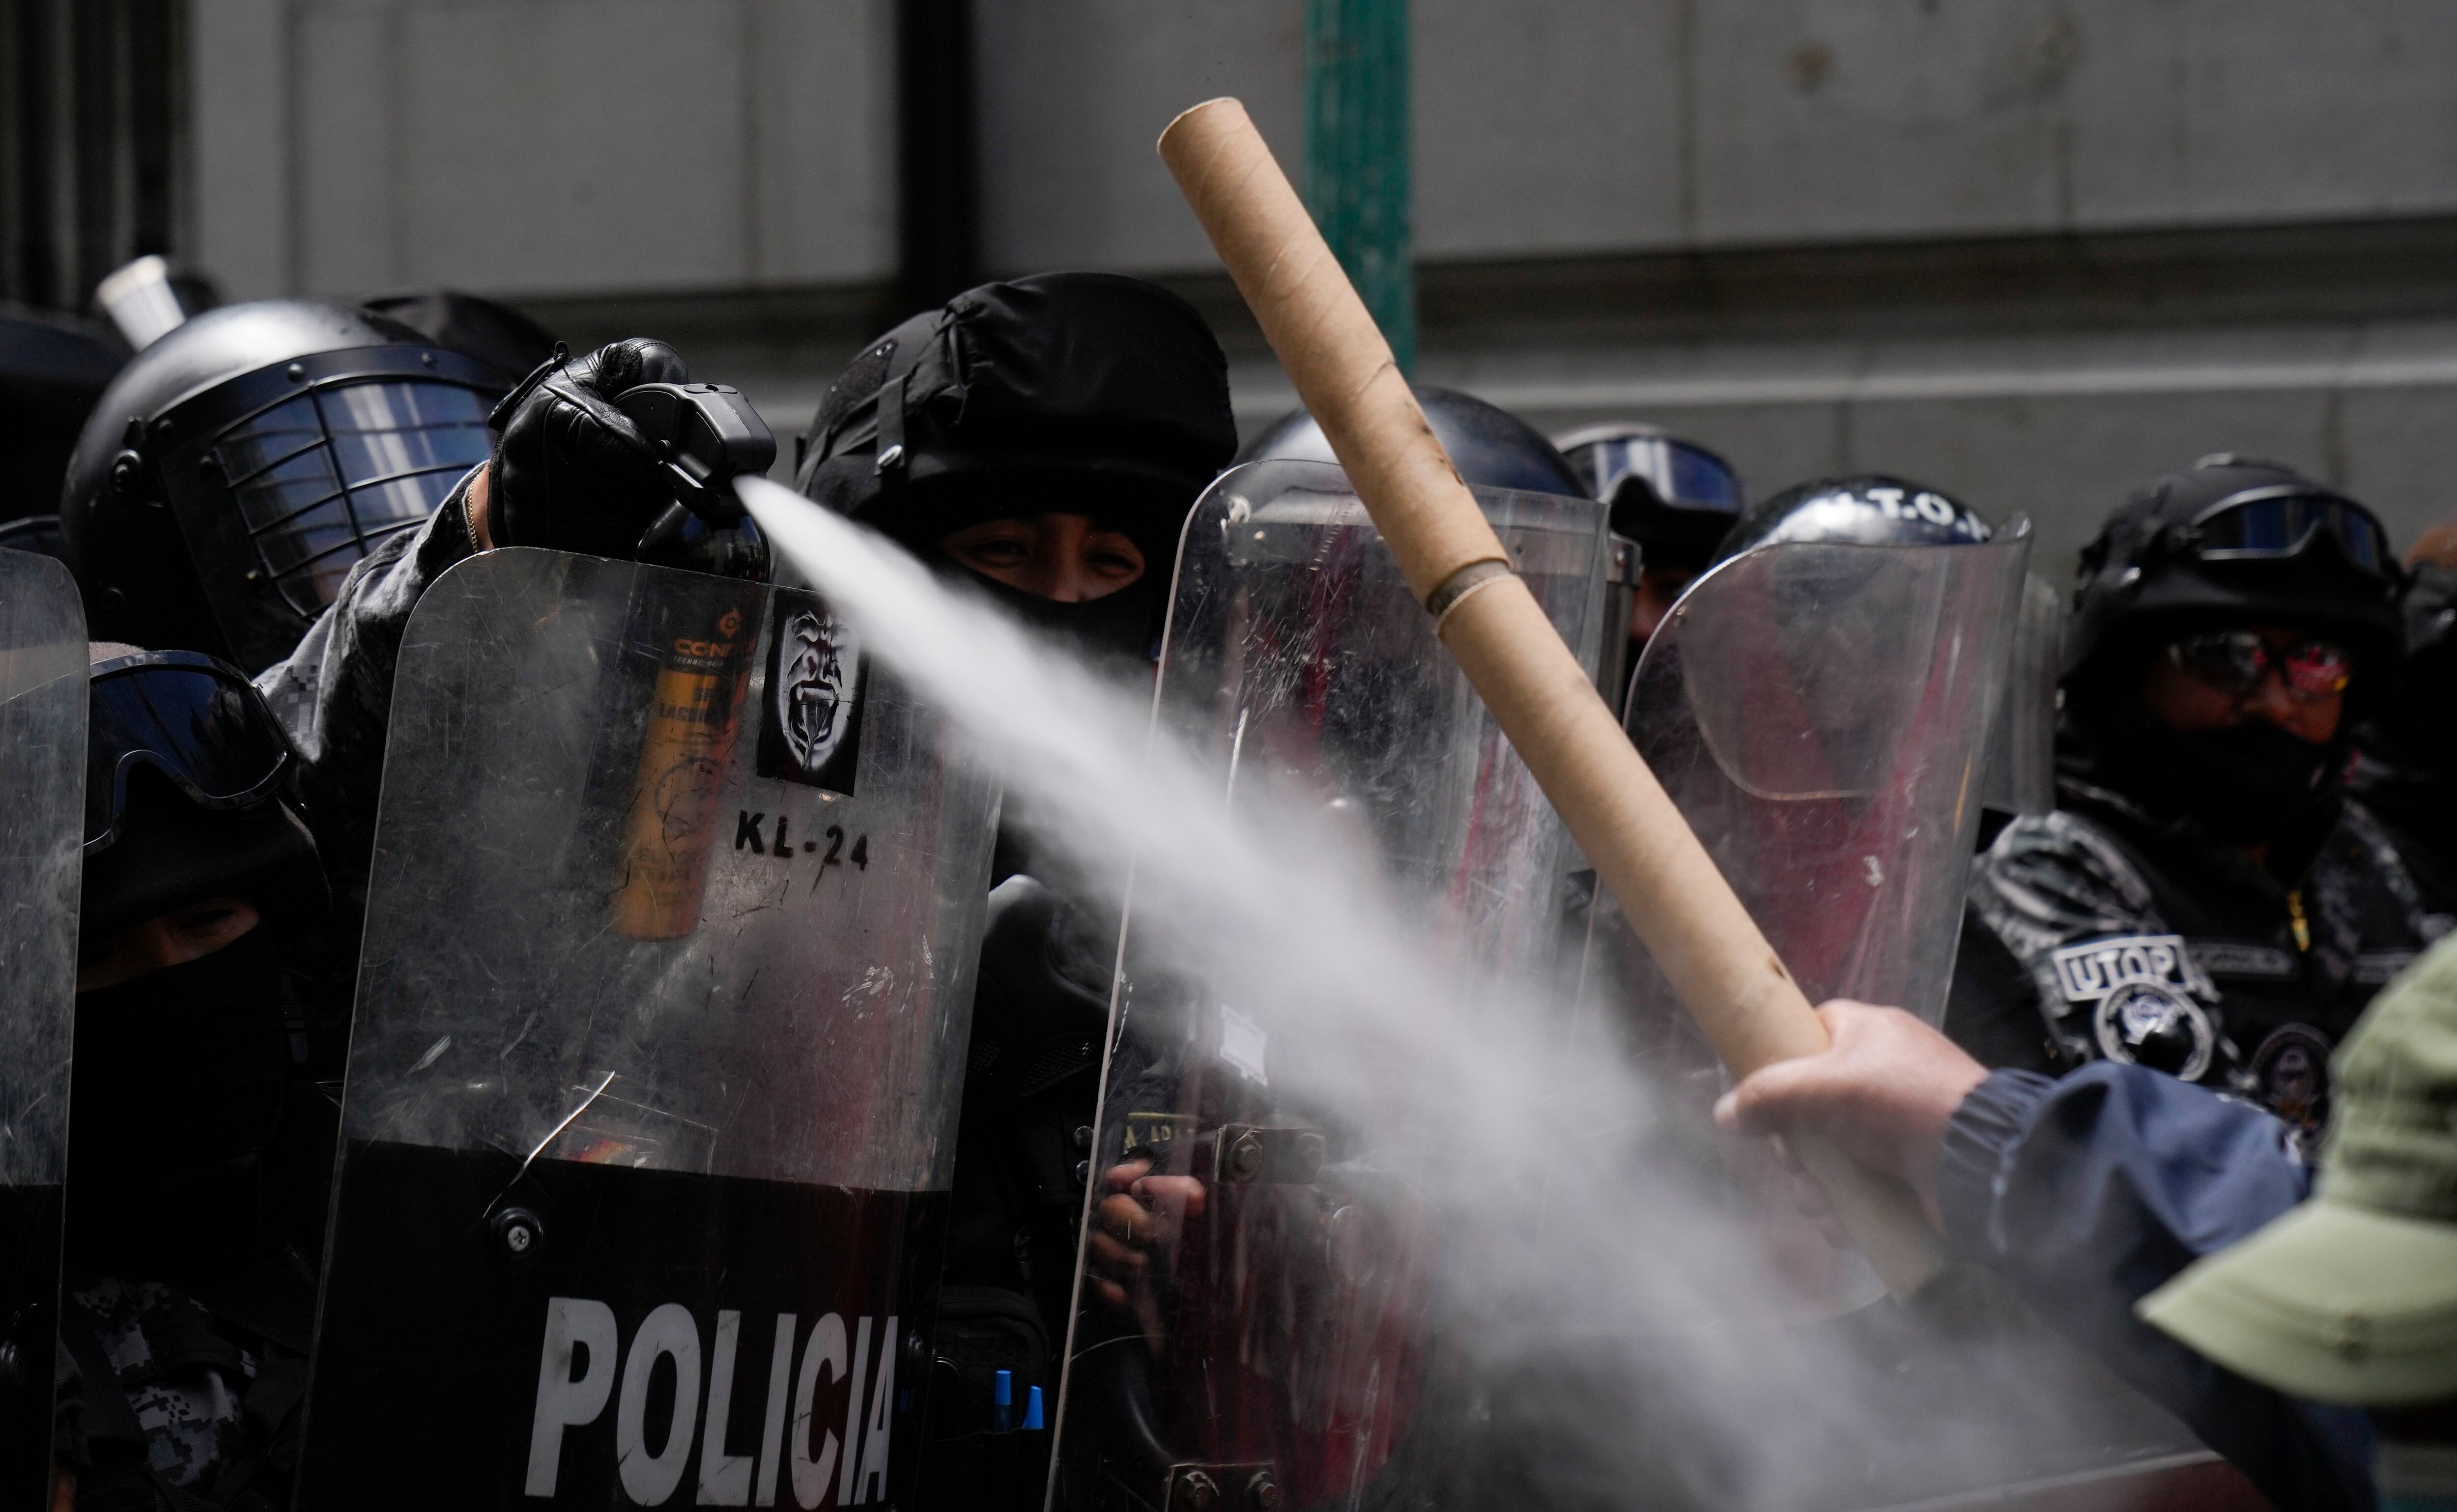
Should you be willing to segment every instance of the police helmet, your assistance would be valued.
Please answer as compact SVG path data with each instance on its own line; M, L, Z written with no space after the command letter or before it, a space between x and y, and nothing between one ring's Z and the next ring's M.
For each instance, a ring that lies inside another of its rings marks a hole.
M51 514L56 509L62 485L79 432L93 407L126 360L126 350L77 321L22 311L0 314L0 522Z
M235 666L190 652L146 652L121 644L96 642L91 654L80 934L90 941L186 904L223 894L243 897L278 922L310 922L325 911L330 898L315 842L283 796L296 765L291 747L262 697Z
M1185 516L1236 447L1225 357L1203 317L1184 298L1145 280L1108 273L1061 272L979 286L874 340L831 386L799 446L795 479L803 494L921 551L951 531L984 519L1051 512L1084 513L1130 536L1152 563L1172 560Z
M2135 490L2080 553L2074 606L2064 638L2066 684L2088 681L2162 634L2210 620L2271 620L2336 637L2365 663L2383 668L2395 662L2404 644L2399 595L2405 578L2379 520L2362 505L2281 465L2222 452Z
M410 327L435 344L487 363L502 385L508 389L551 358L558 343L555 337L524 312L495 300L455 290L434 289L388 293L361 300L361 307Z
M147 347L114 380L85 425L60 499L62 541L96 634L151 647L202 651L255 669L284 657L336 593L348 570L388 537L420 526L464 474L489 455L486 411L505 386L493 369L385 318L340 304L278 299L227 306L190 319Z
M1881 473L1822 478L1794 486L1769 498L1732 527L1716 550L1714 561L1722 562L1758 546L1781 542L1881 545L1965 545L1989 541L1995 531L1989 522L1959 501L1938 489Z
M1462 479L1473 486L1579 497L1594 497L1566 458L1540 433L1511 413L1469 394L1431 385L1411 385L1433 432L1445 448ZM1235 459L1240 464L1268 460L1297 460L1335 464L1337 459L1318 425L1308 412L1300 408L1280 419L1247 445Z
M1555 443L1580 479L1586 493L1608 504L1613 533L1641 543L1650 564L1696 572L1708 563L1720 542L1745 510L1745 493L1736 471L1724 458L1703 446L1642 423L1614 422L1581 427L1555 437Z

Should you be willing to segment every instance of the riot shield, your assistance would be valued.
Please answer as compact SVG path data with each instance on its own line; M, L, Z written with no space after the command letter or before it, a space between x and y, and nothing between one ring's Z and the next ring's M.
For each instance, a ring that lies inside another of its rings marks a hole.
M845 1506L907 1500L919 1440L932 1298L997 804L992 780L958 756L951 727L862 655L858 635L814 594L640 565L511 549L460 564L427 590L408 627L394 698L297 1502L308 1509L664 1505Z
M1187 1508L1347 1507L1374 1486L1414 1481L1402 1461L1426 1440L1437 1236L1396 1152L1414 1137L1403 1114L1369 1126L1304 1092L1303 1047L1224 996L1233 972L1149 958L1131 905L1104 1091L1085 1172L1093 1207L1132 1178L1162 1177L1203 1200L1140 1257L1131 1293L1080 1263L1057 1442L1053 1507ZM1276 804L1315 817L1301 843L1352 856L1364 884L1459 974L1545 980L1560 966L1563 889L1575 854L1559 819L1450 656L1340 470L1312 463L1265 462L1224 474L1192 511L1180 552L1157 698L1156 727L1214 763L1224 806ZM1604 509L1589 500L1475 489L1519 572L1592 676L1606 631ZM1409 1046L1392 1043L1373 1073L1396 1084L1409 1079ZM1376 1106L1406 1108L1404 1089Z
M1625 724L1631 737L1812 1002L1841 997L1905 1007L1936 1025L1943 1018L1979 806L1984 758L2004 680L2029 543L2026 524L1984 543L1935 548L1779 543L1726 561L1690 588L1648 645L1634 680ZM1765 1239L1772 1270L1809 1316L1871 1301L1882 1289L1858 1254L1836 1249L1796 1212L1786 1182L1760 1142L1729 1139L1713 1130L1708 1108L1727 1083L1721 1064L1609 897L1594 912L1585 987L1622 1025L1670 1109L1657 1132L1658 1158L1724 1171L1720 1186Z
M2003 816L2041 815L2054 807L2054 732L2061 660L2063 600L2052 585L2033 572L2024 578L2005 691L1991 735L1983 805Z
M76 586L64 565L48 557L0 549L0 1506L49 1505L54 1334L60 1274L62 1191L68 1139L68 1097L81 876L82 805L89 701L86 627Z

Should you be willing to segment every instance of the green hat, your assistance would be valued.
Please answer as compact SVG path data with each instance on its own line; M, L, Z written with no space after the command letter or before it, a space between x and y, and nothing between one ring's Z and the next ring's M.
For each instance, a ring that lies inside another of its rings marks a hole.
M2325 1142L2318 1191L2314 1198L2237 1245L2199 1261L2138 1304L2139 1315L2211 1359L2255 1380L2307 1399L2389 1407L2457 1396L2457 936L2443 941L2379 996L2334 1058L2332 1087L2336 1113Z

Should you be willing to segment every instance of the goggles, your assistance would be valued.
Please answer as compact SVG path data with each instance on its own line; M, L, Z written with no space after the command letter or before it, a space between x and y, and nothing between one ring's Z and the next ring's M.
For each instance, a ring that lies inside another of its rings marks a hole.
M1738 516L1745 505L1740 479L1722 458L1672 437L1639 435L1596 440L1574 446L1571 460L1581 474L1592 481L1594 497L1610 503L1622 484L1633 476L1643 480L1659 500L1669 507Z
M2171 664L2212 688L2239 696L2253 693L2274 670L2291 695L2301 701L2316 701L2343 692L2351 679L2355 657L2343 647L2323 639L2305 639L2284 647L2273 646L2254 631L2242 630L2207 632L2179 638L2165 649Z
M2373 576L2394 581L2397 571L2385 530L2372 513L2351 501L2288 485L2248 490L2224 499L2199 514L2181 533L2182 540L2204 561L2283 560L2301 555L2325 533L2349 564Z
M130 777L138 766L153 767L197 805L210 810L242 810L270 798L292 760L291 748L258 692L234 668L211 656L187 652L148 652L102 662L92 670L83 843L90 856L117 839L128 804Z

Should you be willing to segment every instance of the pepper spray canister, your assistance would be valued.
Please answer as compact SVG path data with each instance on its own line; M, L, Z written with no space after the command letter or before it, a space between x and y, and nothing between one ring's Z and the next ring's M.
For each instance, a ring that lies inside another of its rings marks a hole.
M698 920L717 811L740 720L750 646L756 640L761 590L734 586L733 591L692 597L659 617L660 660L626 827L611 918L616 931L636 940L671 940L692 933Z

